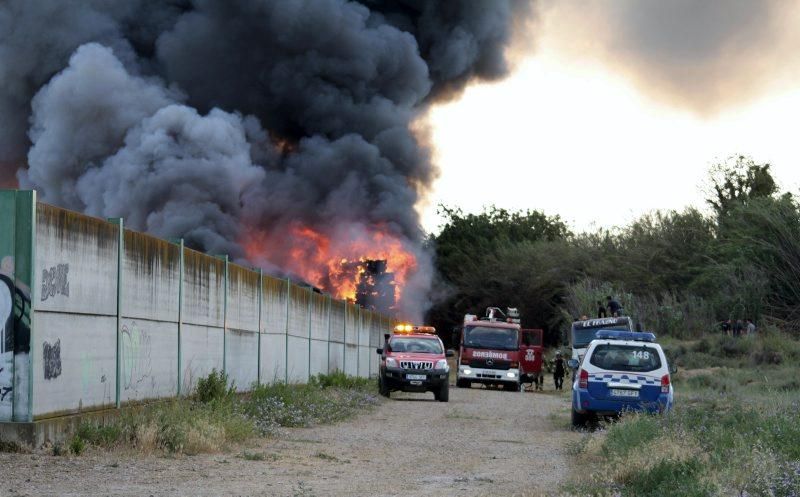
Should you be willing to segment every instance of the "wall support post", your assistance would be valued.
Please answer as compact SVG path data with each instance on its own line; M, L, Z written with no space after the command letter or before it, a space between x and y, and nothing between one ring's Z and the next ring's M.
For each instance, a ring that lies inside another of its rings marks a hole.
M331 373L330 368L330 358L331 336L331 320L332 302L332 298L330 294L328 294L327 299L327 366L326 370L329 375Z
M222 367L223 373L227 373L227 333L228 326L227 315L228 293L228 285L229 259L228 255L218 255L216 257L224 261L224 275L223 298L223 363Z
M347 313L348 305L346 300L343 300L344 311L343 316L343 371L347 376L347 368L346 370L347 362Z
M184 254L185 243L182 237L178 242L180 251L179 258L179 276L178 299L178 312L177 335L177 394L179 398L182 394L182 385L183 381L182 374L182 339L183 317L183 311L184 297L183 293L184 279L184 269L185 265Z
M262 336L261 338L262 330L262 326L263 290L263 268L258 269L259 274L258 285L258 326L257 345L258 349L257 360L257 385L261 386L261 365L262 357L261 346Z
M22 256L15 259L14 280L17 287L29 286L30 305L28 311L29 338L28 345L28 385L24 390L27 397L27 410L23 412L13 412L24 410L16 405L17 401L12 399L12 418L33 422L34 392L34 346L35 342L34 309L36 298L34 279L36 248L37 193L34 189L30 191L20 191L16 193L17 205L16 213L18 217L15 223L16 232L15 236L16 254ZM19 368L15 356L13 370L15 374ZM13 380L16 387L17 381L15 376Z
M108 218L109 222L118 226L117 284L116 326L116 370L115 403L116 408L120 408L121 404L121 397L122 369L121 365L122 351L121 323L122 307L122 293L123 283L122 279L123 271L124 243L124 222L123 218Z
M291 287L291 279L287 277L286 298L286 312L285 335L285 345L284 349L285 355L285 383L288 384L289 376L288 372L289 342L289 329L290 309Z
M309 381L311 377L311 349L312 327L313 291L311 287L308 288L309 294L309 298L307 310L308 322L308 358L307 377L307 381Z

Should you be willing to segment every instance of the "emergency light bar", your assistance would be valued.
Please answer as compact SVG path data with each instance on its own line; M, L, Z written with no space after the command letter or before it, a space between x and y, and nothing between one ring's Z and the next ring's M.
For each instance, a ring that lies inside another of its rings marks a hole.
M650 332L636 332L616 330L608 330L602 329L597 331L595 335L596 339L623 340L638 341L651 342L655 342L656 338L655 334Z
M435 334L436 332L435 328L431 326L415 326L408 324L397 324L394 329L395 333L420 333Z

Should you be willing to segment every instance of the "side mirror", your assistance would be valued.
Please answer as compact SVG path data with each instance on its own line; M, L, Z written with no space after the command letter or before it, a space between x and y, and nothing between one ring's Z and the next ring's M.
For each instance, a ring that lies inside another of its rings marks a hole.
M380 355L383 353L383 348L377 348L376 351L377 354Z
M577 359L569 359L567 362L568 366L573 369L577 369L579 365L579 363Z
M452 349L447 349L445 353L446 357L454 357L455 355L455 351Z
M678 369L676 365L674 364L670 364L669 368L669 372L670 374L674 374L677 373Z

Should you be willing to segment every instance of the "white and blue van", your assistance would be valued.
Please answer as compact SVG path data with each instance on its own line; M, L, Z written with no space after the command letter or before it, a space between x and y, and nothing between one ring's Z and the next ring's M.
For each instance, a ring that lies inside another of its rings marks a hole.
M665 354L652 333L611 330L598 330L580 364L576 359L569 360L570 366L578 369L574 377L572 393L572 425L576 427L583 426L589 421L601 416L617 415L626 411L667 412L673 405L673 388L670 375L676 370L669 367Z

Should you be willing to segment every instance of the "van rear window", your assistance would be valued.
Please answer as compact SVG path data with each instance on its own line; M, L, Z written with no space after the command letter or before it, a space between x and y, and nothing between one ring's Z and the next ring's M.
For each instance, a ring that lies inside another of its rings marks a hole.
M596 347L589 360L590 364L606 370L637 372L648 372L661 368L661 361L657 348L646 346L623 345L613 344L601 344Z

